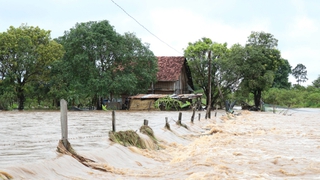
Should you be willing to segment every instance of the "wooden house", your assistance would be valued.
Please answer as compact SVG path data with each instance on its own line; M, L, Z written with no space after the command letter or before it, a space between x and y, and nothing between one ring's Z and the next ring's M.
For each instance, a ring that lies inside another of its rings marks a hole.
M194 87L193 85L191 73L185 57L181 56L159 56L158 59L158 66L157 81L156 83L151 85L150 89L148 90L148 94L188 94L193 92Z
M151 110L155 109L154 103L157 99L168 96L168 95L173 98L177 99L183 102L188 101L192 99L196 99L201 98L202 94L192 94L194 88L190 69L188 65L185 57L181 56L157 56L158 62L157 82L154 84L152 84L148 90L147 94L139 94L135 96L123 97L123 103L125 98L130 98L130 103L126 107L132 110Z

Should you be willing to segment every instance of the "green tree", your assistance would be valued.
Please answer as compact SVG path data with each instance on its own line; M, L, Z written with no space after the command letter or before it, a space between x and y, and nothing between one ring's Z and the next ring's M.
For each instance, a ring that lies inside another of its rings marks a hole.
M289 81L289 76L291 72L291 67L287 59L281 59L280 62L280 64L275 73L275 75L272 87L276 88L280 88L289 89L291 87L291 83Z
M196 87L201 87L207 99L206 103L207 107L212 107L216 104L219 104L220 106L224 106L224 101L231 97L230 93L234 92L238 87L241 77L239 66L238 65L242 62L238 60L244 56L240 55L244 53L242 46L238 44L233 46L229 50L226 43L222 44L214 42L208 38L203 38L193 43L189 43L188 47L185 49L184 54L188 61L189 67L190 67L194 83ZM209 85L209 75L211 80ZM209 89L211 83L211 92Z
M307 101L307 105L310 107L320 107L320 93L315 93L317 92L309 94L308 94L306 99Z
M297 79L297 82L299 86L302 83L307 81L308 80L307 76L307 72L306 67L302 64L297 64L297 65L292 71L293 76Z
M277 88L271 88L269 89L263 93L263 99L264 103L268 104L277 105L280 103L280 98L281 90Z
M12 105L14 101L15 97L14 90L13 92L14 88L9 82L10 81L3 80L5 79L0 79L0 109L5 109L5 110L9 109Z
M111 72L110 70L111 76L110 92L113 94L128 94L130 95L139 93L143 93L147 92L148 88L150 87L151 83L156 81L156 75L158 71L157 63L157 59L149 48L149 44L143 44L140 39L137 38L135 34L131 33L125 33L122 37L123 40L120 48L121 51L119 55L114 64L113 70Z
M235 44L230 47L230 48L225 55L226 56L222 56L221 60L219 62L221 69L222 74L223 72L223 77L220 82L223 82L223 86L227 88L229 92L235 92L239 87L240 82L243 77L242 65L243 61L246 56L246 48L239 44Z
M98 108L102 108L100 98L109 95L133 94L139 92L146 92L151 83L156 80L157 66L157 60L147 44L143 44L133 33L126 33L122 35L117 33L107 20L97 22L93 21L84 23L77 23L75 27L66 32L64 36L60 37L58 41L62 43L66 50L66 54L60 66L56 68L66 71L66 74L56 80L64 83L67 79L71 79L66 83L67 87L60 87L68 90L68 92L75 92L70 94L68 99L74 102L82 98L92 97Z
M0 70L4 80L15 88L14 91L19 103L18 109L20 110L24 109L24 103L26 99L26 88L30 83L47 81L49 78L48 76L51 69L51 63L63 56L64 51L62 46L55 41L51 40L50 35L50 31L43 30L38 27L29 26L25 25L21 25L19 28L11 27L6 32L0 33Z
M184 55L187 59L193 79L195 85L202 88L207 98L206 102L208 106L209 99L208 101L209 96L208 73L209 62L210 62L212 57L209 56L209 52L211 55L212 45L213 43L211 39L207 38L203 38L194 43L189 43L187 48L185 49L184 54Z
M281 63L281 57L280 50L276 49L278 40L274 38L272 34L263 32L252 32L248 39L245 49L246 53L245 57L242 59L241 72L242 70L243 79L241 83L241 90L252 93L254 96L254 101L255 107L260 108L261 96L262 91L266 90L272 86L274 79L276 70L277 70Z
M317 79L312 82L313 86L317 88L320 88L320 74Z
M218 86L214 86L214 81L220 80L216 76L218 72L219 66L217 62L220 57L226 49L226 44L219 44L214 42L210 39L205 37L193 43L189 43L187 48L185 49L184 54L188 61L189 66L192 74L193 80L195 85L202 88L205 94L207 99L206 103L207 107L215 103L215 101L219 95Z

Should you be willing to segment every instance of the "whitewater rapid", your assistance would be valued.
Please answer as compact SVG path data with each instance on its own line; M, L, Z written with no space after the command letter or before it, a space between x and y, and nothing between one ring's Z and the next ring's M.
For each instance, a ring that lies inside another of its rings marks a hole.
M285 114L278 111L275 115L271 112L253 112L236 110L237 116L227 117L225 111L219 110L216 118L213 111L211 119L204 119L205 111L197 111L193 124L190 120L192 111L182 111L182 123L186 124L189 129L176 125L179 111L116 111L116 131L134 130L138 132L145 119L149 121L149 126L152 128L160 146L160 150L142 149L134 147L127 147L111 142L108 137L108 133L111 129L111 111L68 111L68 121L69 141L77 153L98 163L105 168L107 172L92 169L85 166L70 156L61 154L56 151L58 142L61 138L60 111L0 111L0 171L10 175L15 179L320 179L320 109L293 109ZM171 131L164 129L166 116L169 121ZM197 118L200 113L200 122Z

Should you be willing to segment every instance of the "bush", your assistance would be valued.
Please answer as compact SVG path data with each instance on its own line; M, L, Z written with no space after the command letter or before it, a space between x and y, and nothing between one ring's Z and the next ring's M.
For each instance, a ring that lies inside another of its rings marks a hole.
M176 99L169 97L171 96L167 96L163 98L159 98L159 99L155 101L155 107L160 109L161 110L179 110L183 105L184 104L180 101Z

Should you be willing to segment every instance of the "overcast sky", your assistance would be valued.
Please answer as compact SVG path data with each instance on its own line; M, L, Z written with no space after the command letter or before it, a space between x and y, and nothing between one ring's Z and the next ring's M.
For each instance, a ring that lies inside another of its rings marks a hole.
M229 47L236 43L245 44L248 37L252 31L262 31L273 34L278 41L278 48L281 52L283 58L287 59L293 68L300 63L306 66L309 80L302 85L310 85L320 74L320 0L314 0L112 0L8 0L0 0L0 32L5 32L11 26L18 27L23 23L32 26L38 26L42 29L51 30L51 38L60 37L77 23L92 21L108 20L118 33L133 32L145 43L150 44L150 48L156 56L182 56L188 42L194 42L203 37L207 37L218 43L227 42ZM294 77L290 76L290 82L296 83ZM129 15L122 10L116 4L123 8ZM139 25L137 21L145 27Z

